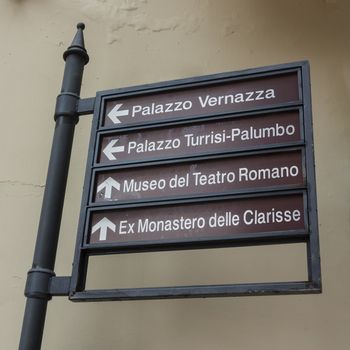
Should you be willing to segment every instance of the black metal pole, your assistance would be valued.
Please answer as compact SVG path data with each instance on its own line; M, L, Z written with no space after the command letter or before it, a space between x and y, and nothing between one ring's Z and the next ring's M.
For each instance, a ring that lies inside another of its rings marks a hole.
M65 52L63 56L66 62L61 92L57 99L55 118L56 123L44 195L32 268L28 273L25 295L27 299L19 348L21 350L40 350L48 300L52 299L49 291L50 279L55 275L54 268L66 186L75 126L78 121L77 105L79 98L84 67L88 62L89 58L85 49L83 31L85 27L83 23L78 23L77 32L70 47Z

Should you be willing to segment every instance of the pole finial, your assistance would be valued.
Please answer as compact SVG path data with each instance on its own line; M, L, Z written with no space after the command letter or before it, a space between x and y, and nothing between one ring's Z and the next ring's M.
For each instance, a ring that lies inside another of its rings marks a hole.
M85 28L85 24L81 22L77 24L77 29L79 29L84 30Z
M63 57L65 61L69 55L73 54L77 54L81 56L84 60L86 65L88 63L89 59L89 57L85 48L83 31L85 28L85 24L81 22L77 24L77 32L74 38L70 47L65 51Z

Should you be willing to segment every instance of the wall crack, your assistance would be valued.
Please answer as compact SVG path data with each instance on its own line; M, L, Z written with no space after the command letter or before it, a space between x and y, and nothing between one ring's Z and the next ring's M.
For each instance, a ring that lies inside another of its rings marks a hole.
M29 183L13 180L0 180L0 185L18 186L22 186L38 188L44 188L45 186L45 184L39 184Z

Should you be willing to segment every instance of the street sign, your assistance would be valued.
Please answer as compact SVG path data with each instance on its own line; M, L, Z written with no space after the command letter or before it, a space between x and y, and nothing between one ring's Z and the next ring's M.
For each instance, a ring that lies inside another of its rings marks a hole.
M183 204L170 206L129 209L95 211L91 213L88 231L87 244L114 243L128 244L138 242L144 246L150 242L155 245L164 242L177 242L186 243L206 239L213 241L220 240L229 240L238 235L248 239L250 234L264 233L268 236L276 232L300 231L304 234L306 218L303 194L297 194L280 196L244 198L230 200L214 201L198 204Z
M266 289L260 284L254 284L254 293L316 292L320 290L320 274L311 110L309 72L307 62L297 63L251 70L108 91L97 92L75 258L71 286L71 300L169 298L173 297L253 294L248 285L233 285L217 286L213 289L196 286L176 290L166 288L95 291L84 291L89 255L141 252L164 250L204 248L283 243L303 243L307 244L309 281L271 284Z
M153 122L176 118L196 118L201 116L252 110L271 107L282 104L296 103L301 101L298 72L294 71L262 77L252 77L244 79L222 80L214 84L188 88L184 88L170 92L150 90L141 96L112 99L107 101L102 126L111 127L123 125Z
M302 136L300 132L301 118L299 110L288 110L278 112L240 117L231 116L224 119L218 119L193 123L172 127L149 129L140 131L101 133L99 147L96 157L96 163L103 165L117 164L129 162L140 162L148 160L156 160L174 157L185 157L198 155L230 152L237 150L269 148L291 142L302 141Z
M37 349L41 346L47 303L53 296L66 295L73 301L129 300L313 293L321 293L321 280L318 233L309 70L308 62L301 62L127 88L98 92L95 98L79 99L84 66L90 60L84 45L84 23L78 23L77 32L72 44L63 55L66 65L61 92L58 96L54 116L56 124L32 268L28 272L25 293L27 301L21 337L20 348ZM302 243L306 245L308 277L306 281L298 281L162 287L85 290L90 256L94 255L208 248L215 248L281 244ZM81 115L88 114L94 112L72 276L55 276L54 267L75 125Z
M246 156L227 157L186 162L181 164L161 165L139 168L118 169L101 171L97 170L95 174L95 184L93 190L92 203L100 203L114 201L141 201L145 199L153 199L172 198L180 196L192 197L196 195L211 195L239 193L245 191L280 188L303 186L305 182L302 149L285 152L262 153Z

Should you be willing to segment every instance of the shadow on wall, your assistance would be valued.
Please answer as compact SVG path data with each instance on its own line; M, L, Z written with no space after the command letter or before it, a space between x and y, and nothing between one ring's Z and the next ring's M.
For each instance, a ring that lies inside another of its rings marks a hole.
M28 3L29 5L29 3L33 4L34 2L35 1L27 0L8 0L6 1L10 4L14 4L16 6L26 3L26 4ZM46 1L44 0L36 0L35 3L43 3Z
M12 6L18 6L26 3L26 4L32 1L28 0L7 0L7 3L12 4L14 5Z
M257 50L261 51L273 49L296 49L307 52L314 50L322 52L325 45L334 45L334 36L343 36L348 27L348 20L346 15L350 10L350 2L343 0L330 0L292 1L284 0L280 1L272 0L261 1L239 2L226 1L218 7L213 2L208 5L209 13L214 14L209 17L211 21L215 21L215 27L219 24L223 29L222 35L235 37L245 42L248 47L253 47Z

